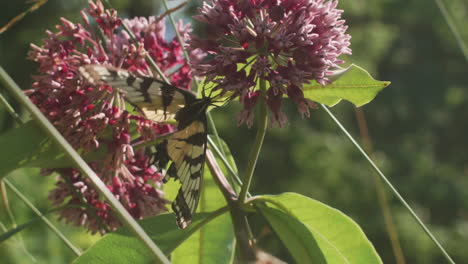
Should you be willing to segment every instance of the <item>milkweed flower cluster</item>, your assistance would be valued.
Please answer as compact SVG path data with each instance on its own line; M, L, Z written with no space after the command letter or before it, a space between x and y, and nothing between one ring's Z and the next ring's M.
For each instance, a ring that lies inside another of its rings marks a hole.
M306 83L315 80L322 85L327 85L330 69L344 62L337 58L342 54L351 54L350 43L350 35L346 34L347 27L341 16L342 10L336 9L338 1L312 0L212 0L212 3L204 3L195 18L206 25L206 38L203 39L193 36L189 42L189 50L201 50L209 55L206 60L193 62L194 73L216 83L217 89L237 95L244 108L238 115L239 123L245 122L251 127L253 120L253 109L257 102L260 94L256 87L258 82L262 80L268 84L265 99L271 113L269 122L283 126L288 120L281 110L282 98L286 95L297 104L299 112L304 116L310 116L309 109L314 106L313 102L305 98L301 87Z
M31 45L28 58L38 63L38 75L34 76L33 89L26 91L29 97L57 128L73 147L84 154L101 149L105 150L103 157L89 164L116 197L131 214L134 218L139 219L165 211L167 203L160 188L162 177L155 167L151 165L143 150L134 149L134 142L140 138L146 140L174 130L171 126L156 124L138 115L130 114L125 108L125 99L108 85L91 85L80 76L79 69L82 65L93 64L110 65L148 76L153 75L144 57L148 53L176 86L188 88L191 82L189 67L183 56L182 48L176 39L166 41L164 20L153 17L124 20L118 19L116 11L107 9L99 2L90 2L90 7L82 11L83 23L74 23L63 18L56 32L46 31L47 35L42 46ZM45 169L44 174L55 172L59 174L55 189L51 191L49 198L55 206L68 205L66 209L59 212L61 218L76 225L84 226L93 233L115 230L120 224L108 205L91 185L89 181L76 170L71 168ZM134 44L127 33L119 29L120 23L125 23L137 37L140 46ZM190 26L179 23L179 29L185 37L190 30ZM99 32L94 30L92 25L93 19ZM195 58L199 57L200 53L193 52Z

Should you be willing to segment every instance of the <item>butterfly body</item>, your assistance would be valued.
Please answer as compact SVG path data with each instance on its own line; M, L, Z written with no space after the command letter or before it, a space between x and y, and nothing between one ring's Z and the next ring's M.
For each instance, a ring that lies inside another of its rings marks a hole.
M207 142L207 123L206 112L212 101L207 97L199 99L190 91L178 88L150 77L144 77L136 76L122 69L98 65L88 65L80 68L81 75L91 84L105 83L124 94L125 98L139 109L147 118L156 122L167 122L173 119L177 120L177 130L156 147L155 159L158 166L163 169L168 162L172 162L163 180L165 183L171 178L180 181L181 187L172 205L176 218L177 223L180 228L185 228L189 225L198 205L203 179L203 172Z

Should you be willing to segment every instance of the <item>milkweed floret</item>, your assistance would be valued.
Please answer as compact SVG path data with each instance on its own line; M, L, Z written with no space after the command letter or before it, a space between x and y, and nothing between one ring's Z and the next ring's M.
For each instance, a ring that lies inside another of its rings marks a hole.
M268 82L268 90L264 95L271 113L270 121L282 127L288 120L281 110L282 98L286 95L295 102L301 115L310 116L309 109L314 106L313 102L305 98L301 87L306 83L315 80L322 85L326 85L329 81L330 68L336 67L344 61L337 58L342 54L351 54L350 43L351 36L345 33L347 29L345 22L341 17L342 10L336 9L338 1L313 0L214 0L210 3L204 2L195 18L206 25L206 39L193 36L189 42L189 50L201 50L210 55L203 61L192 62L195 74L217 84L216 88L228 92L234 93L244 105L244 110L238 115L238 121L251 125L252 115L251 97L256 91L256 85L260 79Z
M28 58L38 63L38 73L34 78L33 88L26 92L30 98L56 127L75 149L88 153L102 147L107 151L101 159L89 164L134 218L139 219L165 211L167 202L163 197L163 193L159 188L162 182L162 177L158 170L150 164L144 151L135 149L131 139L149 139L161 134L173 131L173 126L157 124L138 115L131 114L125 110L125 99L108 85L93 85L85 82L79 72L80 67L89 64L100 64L122 68L147 75L152 74L145 60L146 51L176 86L188 88L191 82L189 67L183 56L182 50L176 38L167 41L164 34L165 25L164 20L153 17L124 20L118 19L116 11L107 9L99 2L90 2L90 8L82 11L83 23L74 23L63 18L56 32L46 31L47 35L42 46L31 45ZM54 205L70 205L67 209L60 211L60 217L66 221L89 229L92 233L115 229L121 225L107 203L101 199L98 193L78 171L70 168L44 170L44 174L55 172L59 175L55 189L51 191L49 198ZM128 25L137 37L140 47L131 42L129 35L118 28L121 23ZM179 23L179 29L185 37L190 30L190 26ZM95 21L100 32L96 32L91 25L91 20ZM195 59L201 53L194 52Z

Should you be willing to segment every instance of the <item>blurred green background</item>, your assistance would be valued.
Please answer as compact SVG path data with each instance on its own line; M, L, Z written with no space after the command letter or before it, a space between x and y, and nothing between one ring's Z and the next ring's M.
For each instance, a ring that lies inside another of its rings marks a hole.
M352 39L353 55L346 58L347 63L354 63L364 67L377 79L391 81L391 85L380 93L374 101L363 107L375 152L374 157L388 177L439 239L458 264L468 262L468 114L468 63L435 2L426 0L391 0L372 1L361 0L343 1L338 6L345 10L344 17L347 21ZM309 119L301 119L293 104L285 103L290 125L281 129L269 129L253 183L252 194L292 191L301 193L337 208L353 218L362 228L374 245L385 263L396 263L388 237L377 197L373 172L364 159L347 140L323 110L314 110ZM5 33L0 35L0 64L26 90L32 83L30 76L35 73L36 64L25 59L30 43L40 44L46 29L53 29L61 16L76 22L80 21L79 10L87 5L87 1L71 0L49 0L47 4L25 18ZM0 244L0 263L66 263L73 259L72 252L43 224L38 222L10 240ZM446 263L441 254L397 200L387 192L393 217L406 263ZM227 107L212 111L220 133L230 146L242 172L255 131L236 126L235 115L240 109L236 102ZM48 191L54 183L54 177L39 176L38 170L16 170L9 177L43 212L52 206L47 201ZM142 1L117 0L111 2L121 15L127 17L160 14L162 9L158 1ZM468 3L463 0L454 0L447 4L449 13L458 28L463 40L468 43ZM270 234L261 233L264 225L260 219L252 219L261 246L287 261L293 262L281 243ZM359 133L354 106L345 101L332 109L352 135L359 139ZM84 249L100 238L57 221L53 216L54 222L76 244ZM0 1L0 25L26 9L28 1ZM10 205L18 224L26 222L35 215L9 192ZM5 111L0 110L0 133L15 125ZM191 1L188 7L177 15L188 21L201 1ZM12 228L3 203L0 207L0 221L5 228Z

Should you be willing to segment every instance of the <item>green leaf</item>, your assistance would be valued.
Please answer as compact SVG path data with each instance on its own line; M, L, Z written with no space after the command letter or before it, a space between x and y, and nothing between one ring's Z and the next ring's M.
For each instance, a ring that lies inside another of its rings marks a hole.
M232 263L235 246L234 233L230 216L228 214L224 214L203 227L199 231L195 233L173 252L171 260L173 264L182 263L206 264L228 263ZM215 183L207 166L205 166L204 173L204 185L201 196L199 207L199 212L211 211L227 205L227 204L221 192ZM223 147L225 147L227 155L226 157L233 167L235 167L234 161L226 144L222 141ZM223 172L227 175L227 171L220 160L217 160ZM215 230L222 230L222 232L218 232Z
M3 149L0 153L0 178L6 175L10 172L21 167L54 168L65 168L74 166L69 159L64 155L62 149L56 146L50 138L46 134L41 127L32 120L16 128L10 130L0 135L0 145ZM103 156L106 152L106 146L102 145L97 151L86 153L83 158L87 161L95 160Z
M13 229L9 230L5 232L0 235L0 244L4 241L11 237L17 233L23 230L27 227L36 222L41 218L37 217L36 217L25 223L20 225Z
M224 140L220 138L219 140L214 136L210 136L213 140L217 146L224 154L224 156L232 169L237 175L238 171L237 166L234 158L230 150L230 149ZM220 165L223 172L226 177L229 173L227 168L225 168L224 164L221 160L217 159L219 165ZM219 142L221 146L218 145Z
M336 71L334 75L330 76L332 83L325 86L320 85L315 81L311 81L310 83L303 86L304 96L306 98L316 102L322 103L329 106L333 106L340 102L343 99L349 101L357 106L361 106L372 101L381 90L389 85L391 82L383 81L378 81L371 77L367 71L360 67L353 64L347 68L339 71Z
M0 146L2 146L2 151L0 151L0 178L4 176L11 171L20 167L39 167L43 168L52 167L59 167L70 166L70 164L58 147L47 137L41 128L34 121L30 121L21 126L10 130L4 133L0 137Z
M251 201L256 204L261 203L258 207L298 263L354 263L359 264L364 263L368 264L383 263L376 251L359 226L350 218L341 212L324 204L310 198L294 193L284 193L279 195L268 195L255 197ZM265 202L268 206L264 205Z
M111 263L116 264L123 263L153 263L153 255L146 246L142 243L140 239L136 238L128 228L124 227L113 233L106 234L103 238L98 241L73 262L78 264L83 263ZM204 221L208 221L216 215L205 213L196 214L191 225L185 229L179 229L175 223L175 217L173 213L168 213L149 218L139 221L140 224L145 230L151 238L167 256L170 253L202 225Z
M4 233L0 235L0 243L16 234L17 233L25 229L25 228L38 221L41 220L41 216L36 216L25 223L20 225L13 229L9 230ZM42 216L43 217L48 214L62 209L65 207L56 207L56 208L49 210L43 213Z
M265 217L289 250L292 255L297 262L308 263L315 263L319 264L323 263L327 263L314 237L309 234L309 230L300 221L277 209L264 206L259 206L260 211Z

